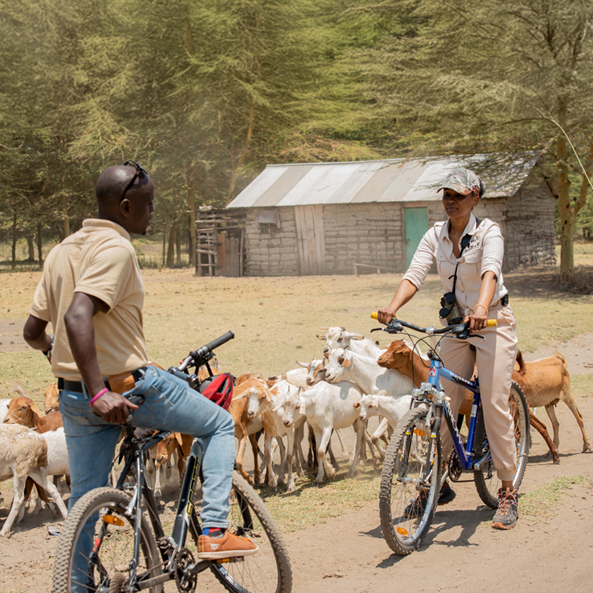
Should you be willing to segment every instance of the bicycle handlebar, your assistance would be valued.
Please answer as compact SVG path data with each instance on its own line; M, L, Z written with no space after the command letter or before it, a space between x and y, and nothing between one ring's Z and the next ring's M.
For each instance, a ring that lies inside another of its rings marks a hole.
M190 352L188 356L184 359L178 367L171 367L168 371L175 375L180 376L176 373L183 373L188 366L195 364L199 366L210 359L212 354L215 349L234 338L235 334L231 331L228 332L195 351ZM185 375L182 378L188 379Z
M404 326L408 328L421 333L427 333L435 335L445 334L450 332L459 336L460 337L468 337L462 335L470 330L470 322L450 325L439 329L432 327L423 328L407 322L393 318L388 324L386 328L378 328L388 332L389 333L400 333ZM489 319L486 324L486 327L493 327L497 326L497 320L493 319ZM378 319L378 313L376 312L371 313L371 318Z

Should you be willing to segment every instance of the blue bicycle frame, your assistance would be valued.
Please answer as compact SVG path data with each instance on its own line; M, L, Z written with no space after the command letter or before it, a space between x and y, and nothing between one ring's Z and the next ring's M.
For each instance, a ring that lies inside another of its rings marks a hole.
M468 380L445 368L442 362L439 360L432 359L428 380L429 384L439 391L443 391L440 381L441 378L457 384L471 391L474 395L473 403L471 413L470 424L466 446L463 445L457 423L453 418L451 410L448 404L443 405L444 416L451 434L453 442L459 461L460 468L464 470L471 470L476 462L482 460L473 458L473 452L476 424L479 411L481 404L479 380L474 381Z

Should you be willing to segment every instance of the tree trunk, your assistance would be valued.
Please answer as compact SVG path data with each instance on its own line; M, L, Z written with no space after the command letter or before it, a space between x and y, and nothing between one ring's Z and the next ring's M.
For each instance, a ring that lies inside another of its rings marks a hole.
M253 131L254 117L254 107L252 103L249 108L248 124L248 128L245 142L233 171L229 191L229 196L228 203L232 200L236 186L236 182L245 157L248 151Z
M567 153L567 145L565 137L560 134L556 142L556 158L558 165L558 202L561 225L560 241L561 245L560 266L560 276L571 275L574 270L574 247L573 243L576 224L576 215L570 200L570 183L566 161ZM561 128L565 130L566 118L566 100L561 98L558 117Z
M35 251L33 238L29 233L26 237L27 242L28 246L28 254L29 252L28 259L27 258L28 263L33 263L35 260Z
M190 267L195 267L196 263L196 217L195 194L197 185L197 181L188 166L187 176L188 178L188 187L187 202L188 206L189 228L190 239L188 248L189 254L189 259Z
M176 227L172 227L170 231L166 262L166 267L172 268L174 264L174 252L176 233L177 230Z
M17 233L17 212L18 211L14 210L13 218L12 239L12 247L11 270L15 272L16 266L16 255Z
M178 227L176 227L176 265L177 267L181 267L182 263L181 258L181 229Z
M42 227L41 223L38 223L37 228L37 244L38 258L39 264L41 267L43 263L42 238Z

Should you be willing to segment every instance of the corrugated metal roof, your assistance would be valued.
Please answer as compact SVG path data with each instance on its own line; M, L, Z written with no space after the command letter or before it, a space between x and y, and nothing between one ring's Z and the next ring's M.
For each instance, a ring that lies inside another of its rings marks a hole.
M229 204L228 208L287 206L346 203L439 201L441 197L437 190L447 174L456 168L464 166L480 171L485 170L482 177L486 190L486 199L514 195L524 182L540 155L530 153L519 157L510 158L493 155L478 155L470 157L439 157L420 159L395 159L357 162L268 165L264 171Z

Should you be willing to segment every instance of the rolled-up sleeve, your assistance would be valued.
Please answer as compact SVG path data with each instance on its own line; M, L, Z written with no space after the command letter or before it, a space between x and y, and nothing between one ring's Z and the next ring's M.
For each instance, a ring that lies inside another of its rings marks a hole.
M486 272L491 271L494 273L497 279L501 279L502 268L504 253L504 240L500 228L498 224L492 224L487 230L484 236L483 241L482 263L480 276L482 279Z
M408 269L402 278L412 283L417 289L421 288L430 269L435 258L437 243L435 229L431 228L425 233L420 242Z

